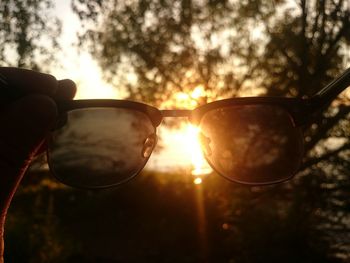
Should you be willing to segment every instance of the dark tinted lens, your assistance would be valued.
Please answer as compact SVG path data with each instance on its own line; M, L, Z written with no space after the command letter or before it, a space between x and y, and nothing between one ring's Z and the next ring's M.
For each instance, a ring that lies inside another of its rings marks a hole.
M94 188L105 187L119 184L133 177L143 168L149 157L156 143L155 129L150 120L144 113L132 110L115 108L88 108L69 111L65 117L60 120L58 129L53 132L48 151L49 161L50 168L58 179L64 183L74 186L90 188Z
M301 161L303 149L302 137L299 129L293 127L292 119L286 111L278 106L264 105L244 105L242 106L234 106L217 109L210 111L203 116L200 124L202 145L205 156L213 168L228 179L244 183L257 184L273 183L285 180L292 176L298 169Z

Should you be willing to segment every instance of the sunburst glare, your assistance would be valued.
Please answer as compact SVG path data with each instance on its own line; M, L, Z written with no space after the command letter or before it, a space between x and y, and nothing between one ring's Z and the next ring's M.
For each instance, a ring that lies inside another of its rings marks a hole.
M200 177L200 176L208 174L212 172L212 170L208 164L207 163L204 157L202 152L200 142L199 144L198 136L200 131L199 127L190 124L185 127L184 134L185 142L187 146L186 148L188 152L191 157L191 161L193 168L191 172L193 176ZM199 180L198 179L196 184L200 184Z
M194 184L198 185L202 183L202 179L198 177L196 177L193 182Z

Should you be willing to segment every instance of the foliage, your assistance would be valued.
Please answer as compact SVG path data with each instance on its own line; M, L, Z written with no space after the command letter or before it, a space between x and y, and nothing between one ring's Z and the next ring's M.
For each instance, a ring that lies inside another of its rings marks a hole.
M296 201L291 188L288 194L293 197L280 200L282 191L286 191L285 184L267 188L252 188L235 185L215 175L208 176L201 185L194 185L189 173L166 173L146 172L128 184L115 189L92 192L63 187L57 187L56 182L48 181L47 174L32 173L27 175L11 207L5 240L7 245L5 257L13 262L45 262L213 262L282 262L333 262L342 262L333 256L331 249L321 230L317 229L317 214L311 210L307 212L298 208L299 203L310 197L308 193ZM33 180L40 178L46 178L38 182L36 188L32 188Z
M147 173L124 187L104 192L86 192L58 187L54 184L39 180L30 181L19 193L10 214L6 239L8 246L6 257L22 262L32 255L38 263L56 259L67 262L141 261L174 262L347 262L349 257L349 202L350 184L348 178L350 161L348 114L350 110L347 96L343 95L327 110L319 115L310 127L305 127L305 162L298 176L290 183L269 187L244 187L231 184L214 175L208 176L200 187L194 186L188 175ZM72 0L72 6L84 24L86 30L80 37L82 47L86 45L99 62L108 79L117 86L127 89L131 98L167 106L177 103L177 93L189 94L199 86L207 92L203 98L193 97L192 105L225 97L255 94L281 96L310 97L349 64L350 14L348 1L339 0L261 1L210 0L206 1L174 0L131 0L127 1L105 0ZM36 46L36 38L26 39L26 20L3 20L23 24L23 28L12 26L7 29L7 43L21 43L17 48L20 64L34 61L25 45ZM4 1L0 3L0 11L4 3L25 3ZM43 253L39 244L44 244L47 253ZM34 223L35 234L29 233ZM34 174L26 179L38 178ZM30 5L38 1L27 1Z
M38 69L50 64L54 58L59 46L58 37L61 32L61 25L59 20L52 16L51 8L53 7L52 0L2 0L0 3L0 66L6 66L27 67L33 69Z
M318 91L328 82L349 65L350 13L348 1L313 0L287 1L233 1L219 0L215 1L165 0L96 1L72 0L73 8L85 24L86 32L80 36L82 46L87 46L102 67L108 79L119 87L127 90L131 98L165 106L178 105L178 93L189 94L199 87L206 91L204 98L197 99L196 104L226 97L256 94L277 96L310 97ZM292 183L283 185L267 195L264 214L258 208L251 213L249 206L243 206L240 213L246 215L244 228L249 234L240 233L239 238L246 237L239 247L254 243L258 254L267 249L266 241L258 237L268 235L272 246L278 246L281 240L290 244L299 244L300 256L308 258L310 262L317 261L317 255L325 253L333 258L348 254L349 228L346 223L348 219L349 167L349 123L347 119L350 109L346 95L342 95L331 107L318 115L310 126L303 127L305 134L305 161L299 175ZM276 223L282 213L284 224L276 235L272 235L273 228L265 228L264 220ZM244 192L232 196L231 205L245 198ZM246 262L260 262L247 249ZM253 232L249 231L257 218L261 218ZM279 199L274 210L269 204L275 198ZM315 254L311 255L302 251L302 246ZM285 259L283 250L278 257ZM266 258L261 262L273 260ZM286 212L283 205L288 207Z
M56 213L56 197L55 188L51 188L57 183L53 182L48 183L45 179L33 186L33 182L20 190L13 209L8 214L6 222L6 253L5 260L12 262L29 262L33 263L44 262L65 262L70 255L80 248L73 242L74 240L64 228L61 224L61 220Z
M204 88L210 100L219 98L239 95L252 89L275 95L311 96L345 67L344 54L350 39L348 2L344 1L301 1L296 3L289 1L190 1L186 0L168 1L159 0L149 1L74 1L72 6L87 28L86 32L81 36L82 43L87 45L102 67L108 78L120 87L126 87L132 98L159 104L169 99L174 99L173 95L178 91L189 92L199 86ZM129 80L127 72L136 73L136 80Z

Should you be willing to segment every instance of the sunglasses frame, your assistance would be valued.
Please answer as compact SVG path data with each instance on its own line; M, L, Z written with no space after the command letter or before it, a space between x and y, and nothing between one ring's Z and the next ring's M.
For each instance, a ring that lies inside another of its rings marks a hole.
M309 115L318 109L318 104L313 100L307 100L295 98L275 97L244 97L242 98L234 98L221 100L212 102L198 107L193 110L185 110L181 109L169 110L160 110L152 106L142 103L133 101L125 100L101 99L64 101L58 102L59 114L63 114L72 110L88 108L120 108L134 110L145 113L149 117L154 127L158 127L165 117L187 117L192 124L197 125L200 123L202 117L208 112L216 109L234 106L253 105L269 105L281 107L286 110L291 117L295 126L299 126L305 124L309 118ZM309 113L306 116L305 113Z
M187 117L190 122L195 125L199 124L203 116L209 111L221 108L243 105L272 105L284 108L291 118L295 127L300 127L309 123L313 120L315 116L327 108L334 99L345 89L350 85L350 68L349 68L313 96L309 98L263 97L246 97L226 99L213 102L200 106L192 110L184 110L180 109L170 110L160 110L152 106L142 103L133 101L125 100L99 99L87 100L57 101L59 115L64 116L66 112L77 109L88 108L104 107L121 108L135 110L142 112L148 116L154 126L155 131L165 117ZM10 101L22 96L14 89L10 89L6 77L0 73L0 88L2 101ZM290 179L294 174L288 178L274 182L260 183L244 183L251 185L263 185L277 183ZM207 160L216 172L227 179L238 183L242 183L238 181L228 178L217 171ZM58 126L60 127L65 124L60 120ZM110 186L104 187L91 187L94 188L105 188ZM130 180L138 175L136 173ZM139 172L144 168L142 167Z
M341 92L350 85L350 68L334 80L312 97L304 99L300 98L272 97L247 97L233 98L216 101L200 106L192 110L179 109L171 110L160 110L152 106L142 103L133 101L125 100L101 99L85 100L61 101L57 102L58 108L61 115L69 111L86 108L97 108L101 107L120 108L134 110L141 112L148 116L152 123L155 129L159 126L164 118L169 117L187 117L190 122L194 125L199 125L202 118L207 112L221 108L236 106L251 105L263 105L276 106L282 108L287 112L291 119L294 127L299 128L311 122L317 114L328 107L329 105L338 95ZM293 171L289 177L274 181L258 183L243 182L228 177L220 173L210 161L206 157L206 160L215 172L227 179L233 182L248 185L269 185L283 182L290 179L295 175L297 171ZM112 186L119 185L134 178L143 168L129 179ZM101 187L83 187L92 189L101 188L106 188L111 186ZM301 134L302 137L301 129L299 129ZM61 127L62 123L59 126Z
M108 107L113 108L120 108L136 110L144 113L155 114L157 109L151 106L144 104L136 102L131 101L115 100L76 100L75 103L71 104L72 101L64 101L59 108L59 116L62 115L58 119L56 123L56 127L53 131L64 126L67 120L66 118L67 112L73 110L78 109L93 108L100 107L101 101L104 101L105 106L101 106L104 108ZM47 144L46 157L49 168L52 175L60 182L65 185L80 189L94 190L105 189L119 186L128 182L134 179L144 168L152 154L145 158L146 160L143 165L139 167L135 173L129 177L116 183L100 186L88 186L80 184L76 184L68 183L63 180L57 175L55 170L52 168L53 166L50 155L49 146L52 139L52 134L49 134L46 140ZM155 143L153 147L152 152L156 146L158 139L156 135L157 127L155 123L151 120L154 131L155 139ZM149 117L151 115L145 114Z
M200 106L193 110L160 110L152 106L146 104L133 101L123 100L97 99L91 100L83 100L63 101L58 104L59 112L63 117L66 113L73 110L91 108L118 108L134 110L141 112L148 116L152 123L156 132L163 119L167 117L187 117L190 122L194 125L199 125L202 118L207 112L220 108L236 106L257 105L263 105L276 106L284 109L291 119L294 127L299 128L301 125L306 123L309 115L305 115L305 111L316 110L317 106L313 101L294 98L276 97L248 97L244 98L234 98L217 101ZM215 172L229 181L241 184L253 186L259 186L277 184L291 179L297 171L293 171L289 177L273 181L257 183L253 183L245 182L230 178L219 172L211 162L205 157L206 160ZM91 189L101 189L118 186L135 178L144 167L139 168L138 172L129 178L115 184L103 186L93 187L78 185L70 185L78 188ZM50 167L52 166L49 155L49 151L47 151L48 162ZM65 123L65 120L63 123L58 120L58 127L62 127ZM60 179L53 170L53 175L60 181ZM301 129L299 129L301 139L302 137ZM148 161L150 155L146 160L145 165ZM301 158L298 166L299 168L301 163ZM303 156L303 148L301 154Z
M100 107L109 107L130 109L139 111L145 113L150 119L154 127L158 127L165 117L187 117L192 124L198 125L203 115L209 111L219 108L242 105L272 105L280 107L286 110L291 117L295 126L301 126L309 123L316 114L328 107L331 102L346 88L350 85L350 67L315 95L313 97L304 99L300 98L274 97L243 97L226 99L212 102L198 107L193 110L178 109L170 110L160 110L152 106L139 102L127 100L101 99L83 100L57 101L59 113L62 113L76 109Z

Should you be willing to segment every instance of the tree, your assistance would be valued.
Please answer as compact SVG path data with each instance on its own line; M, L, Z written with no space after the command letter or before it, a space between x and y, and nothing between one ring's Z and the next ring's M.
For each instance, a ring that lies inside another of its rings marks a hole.
M118 3L114 1L91 1L87 4L82 1L73 1L73 7L83 21L92 19L98 26L88 29L81 39L85 41L90 39L90 50L99 61L107 76L113 79L117 76L118 85L123 84L134 98L158 102L168 98L176 91L188 91L200 85L208 91L215 90L211 97L230 96L236 95L247 81L254 81L252 86L264 88L269 94L301 96L313 94L345 66L342 59L349 43L349 14L347 1L332 2L328 1L304 1L292 4L288 1L252 1L240 3L233 1L204 1L200 2L184 1L129 1L125 3ZM138 75L135 84L124 78L126 69ZM162 92L162 98L153 98L156 91L156 97ZM132 67L127 68L123 67L126 63Z
M28 67L32 69L38 69L51 63L60 44L57 39L61 32L61 26L59 20L50 13L53 4L51 0L2 0L0 3L0 65L5 66Z
M247 40L251 35L250 31L244 30L245 22L240 19L239 10L225 1L212 2L208 5L204 2L178 1L133 1L122 3L114 1L85 1L73 1L73 8L83 21L95 21L98 25L81 36L81 41L89 41L90 50L100 63L107 77L118 85L126 88L132 98L159 104L173 97L174 93L192 91L197 87L201 87L207 91L216 91L208 96L210 100L223 96L235 96L242 87L244 82L250 74L251 68L246 62L256 51L252 42L248 50L246 46ZM126 72L136 75L136 81L130 81Z
M209 101L221 98L255 93L263 95L303 97L310 97L345 68L349 66L350 24L350 2L341 0L259 1L233 1L217 0L199 1L181 0L173 1L161 0L147 1L139 0L122 2L116 1L97 1L72 0L73 8L85 24L86 30L80 38L99 62L108 79L119 87L124 87L131 98L160 105L169 100L176 102L178 92L189 93L199 87L205 91L205 100ZM350 187L348 178L350 162L349 123L347 119L350 111L347 98L343 94L335 105L321 113L311 126L305 128L305 162L298 177L289 184L285 184L268 193L267 202L275 202L276 210L270 209L267 203L258 203L267 209L263 211L254 205L244 204L250 198L245 198L247 194L236 191L234 199L242 197L242 201L232 201L231 206L231 222L248 227L258 215L270 216L273 221L259 222L255 230L266 234L265 228L269 223L280 224L278 228L287 235L270 236L276 246L281 238L289 244L303 242L299 249L301 256L312 250L315 254L309 261L321 261L319 255L326 262L337 255L348 252L350 248L340 245L349 241L349 230L347 225ZM239 233L246 243L264 245L263 240ZM282 258L294 252L287 251ZM235 215L236 210L245 217ZM270 257L267 252L265 261ZM249 213L252 208L256 213Z

